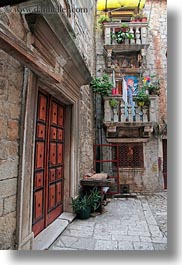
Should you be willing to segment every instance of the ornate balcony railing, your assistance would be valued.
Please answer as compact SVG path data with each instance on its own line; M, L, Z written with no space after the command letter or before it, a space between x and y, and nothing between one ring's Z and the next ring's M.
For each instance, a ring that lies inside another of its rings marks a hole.
M116 123L119 125L122 123L133 123L137 125L137 124L146 123L154 123L158 121L158 97L156 96L150 96L150 106L145 106L141 107L139 106L134 102L133 101L133 105L126 104L121 97L122 96L112 96L110 97L105 97L104 100L104 123L108 123L112 122L113 124ZM116 100L118 102L116 106L112 108L110 103L112 99ZM134 99L135 101L135 96Z
M146 45L148 23L142 22L131 22L127 23L129 28L129 32L135 37L132 39L125 39L125 41L121 44L119 44L116 42L117 41L112 39L112 34L118 31L121 27L121 23L115 22L112 22L104 24L104 45L127 45Z

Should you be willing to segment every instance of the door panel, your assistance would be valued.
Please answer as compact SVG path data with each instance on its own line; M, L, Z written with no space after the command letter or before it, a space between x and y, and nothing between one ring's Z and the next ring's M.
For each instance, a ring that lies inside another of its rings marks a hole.
M63 141L63 130L62 129L58 129L57 135L58 139L58 141Z
M57 168L56 179L58 180L62 178L62 167L58 167L60 168Z
M57 205L61 203L62 199L62 191L61 188L62 190L62 185L61 184L63 183L60 182L56 184L56 203Z
M36 167L37 169L45 167L44 166L44 143L42 142L37 142L36 145Z
M45 125L39 124L37 126L37 137L41 139L45 139Z
M41 94L39 96L39 104L38 115L38 119L44 121L45 123L46 119L47 105L47 100L46 96L45 96Z
M56 140L57 131L55 127L51 127L51 140Z
M50 164L52 165L56 165L56 143L51 143L50 146Z
M35 183L34 186L35 184L35 189L39 189L39 188L43 187L43 172L39 172L41 173L36 173L35 176Z
M51 116L51 124L57 124L57 104L56 103L52 103Z
M59 106L58 109L58 125L62 127L63 125L63 117L64 113L63 115L64 112L63 107Z
M50 169L49 174L49 181L50 183L55 181L56 176L55 171L55 169Z
M42 217L43 215L43 191L41 190L36 192L35 191L34 198L35 196L34 200L35 206L34 204L35 210L35 219L38 219Z
M58 164L62 164L63 160L63 148L62 144L58 144L57 147L57 158Z
M63 179L63 161L64 141L63 143L64 135L64 130L63 126L64 122L64 107L59 104L58 102L48 95L44 95L43 93L39 92L37 108L36 140L35 147L35 158L34 181L34 191L33 199L34 197L33 220L33 231L35 236L37 235L59 216L63 210L63 188L64 184Z
M51 185L49 187L49 209L47 210L51 210L55 205L55 198L56 200L55 196L56 198L55 194L56 196L55 191L55 184Z

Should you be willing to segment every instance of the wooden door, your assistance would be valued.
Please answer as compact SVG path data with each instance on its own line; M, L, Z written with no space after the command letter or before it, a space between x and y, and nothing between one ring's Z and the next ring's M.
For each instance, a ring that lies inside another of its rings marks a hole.
M164 189L167 189L167 140L163 140L163 171L164 185Z
M33 231L35 236L48 226L52 222L62 213L63 209L63 169L64 131L64 107L54 99L50 96L39 92L38 99L36 130L35 153L34 185L33 194Z

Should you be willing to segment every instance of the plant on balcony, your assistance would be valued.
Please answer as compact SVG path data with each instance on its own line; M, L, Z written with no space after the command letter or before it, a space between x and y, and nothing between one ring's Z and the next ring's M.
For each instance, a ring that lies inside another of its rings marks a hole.
M138 14L133 14L131 20L133 22L147 22L147 17L146 13L136 13Z
M91 87L94 93L100 94L102 96L109 96L111 94L111 90L113 86L114 85L110 82L109 77L107 74L104 74L103 77L99 78L100 77L93 78L90 84Z
M159 79L155 79L156 76L154 75L152 76L150 76L144 77L142 81L143 81L142 87L144 87L142 88L149 92L149 95L155 95L159 96L160 94L160 81Z
M100 24L104 24L105 22L109 22L111 19L108 17L104 15L101 15L98 19L98 23Z
M147 22L148 17L146 13L142 13L144 14L141 14L141 22Z
M141 14L139 13L135 14L133 14L131 20L133 22L140 22L141 20Z
M113 109L118 107L118 103L119 104L117 100L113 99L112 98L109 102L110 105Z
M129 31L129 27L128 23L123 22L121 25L121 30L124 32L128 32Z
M112 39L117 41L118 44L120 44L126 40L127 39L134 39L134 34L130 33L129 30L125 32L121 29L120 31L113 33L111 33L111 37Z
M142 89L138 91L137 95L135 97L135 101L137 104L137 105L142 107L145 106L149 106L150 104L150 98L148 94L147 94L145 89L143 87Z

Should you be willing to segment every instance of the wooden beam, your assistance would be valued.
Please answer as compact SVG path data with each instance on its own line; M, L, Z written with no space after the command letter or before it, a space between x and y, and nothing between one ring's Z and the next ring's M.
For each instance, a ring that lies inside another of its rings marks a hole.
M28 47L26 45L23 41L19 39L7 28L0 22L0 48L13 57L25 66L32 70L35 73L42 78L50 82L56 83L60 83L62 81L62 77L61 74L54 73L50 66L47 65L43 60Z

